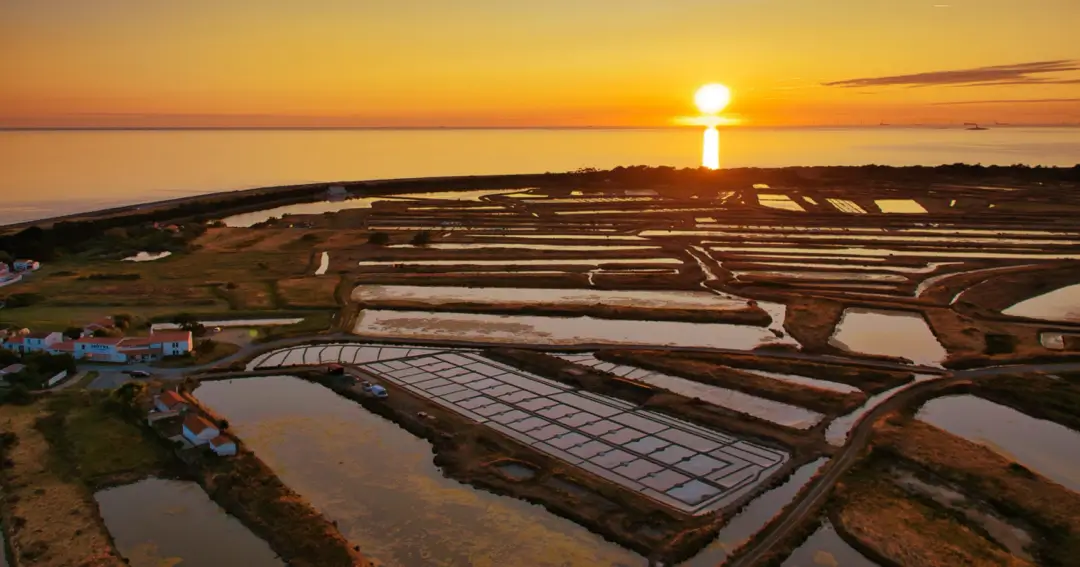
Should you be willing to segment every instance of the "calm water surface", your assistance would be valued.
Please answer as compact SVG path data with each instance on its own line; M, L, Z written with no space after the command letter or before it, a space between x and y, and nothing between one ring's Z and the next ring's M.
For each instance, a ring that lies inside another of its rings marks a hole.
M322 387L289 376L202 383L195 396L229 419L232 428L285 482L331 520L335 520L343 534L366 553L388 565L408 567L462 565L482 567L611 566L643 566L646 561L571 522L552 515L539 506L477 490L444 477L434 465L430 444Z
M702 136L699 130L692 129L640 130L352 130L64 131L0 132L0 193L6 197L0 224L102 208L228 190L283 184L365 179L477 174L530 173L571 170L581 167L609 168L621 165L696 167L702 164ZM996 128L978 133L954 128L857 128L723 129L719 137L719 167L773 167L799 165L932 165L951 163L1074 165L1080 152L1080 138L1073 128Z
M829 522L824 522L820 528L816 531L782 563L782 567L813 567L822 566L845 567L877 567L877 564L866 558L840 538L835 529Z
M247 567L276 567L285 565L264 541L254 535L236 519L230 516L209 498L200 486L194 483L150 478L133 484L103 490L95 494L104 521L122 555L135 567L239 565Z
M1080 492L1080 433L1051 421L1037 419L1010 408L971 395L961 395L934 399L923 406L917 414L918 419L974 442L988 446L995 451L1072 490Z

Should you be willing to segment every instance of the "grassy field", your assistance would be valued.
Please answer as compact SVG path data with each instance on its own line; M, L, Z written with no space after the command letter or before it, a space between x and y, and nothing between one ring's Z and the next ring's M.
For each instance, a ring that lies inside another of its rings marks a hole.
M158 261L139 263L74 256L48 263L19 283L3 288L0 298L16 294L37 294L40 301L28 306L0 310L0 322L38 330L59 330L88 323L109 315L124 313L146 320L183 312L198 314L247 311L278 311L290 304L302 307L336 307L334 292L337 277L315 278L308 270L315 244L293 231L282 231L241 235L231 229L212 229L194 242L195 252L177 254ZM238 239L259 240L259 246L246 246ZM285 281L286 295L278 287Z
M895 484L871 468L862 468L848 474L837 487L836 496L839 508L836 514L840 527L879 555L899 565L918 565L922 567L950 567L958 565L981 566L1027 566L1032 564L1010 554L959 521L955 515L926 502L911 497Z
M988 448L954 436L918 420L894 418L879 423L875 446L895 453L905 459L964 489L967 494L980 498L1006 517L1032 525L1041 537L1036 555L1041 565L1075 566L1075 560L1080 554L1080 495L1019 466Z
M227 357L239 352L241 346L228 342L214 341L210 341L208 346L205 342L199 342L196 346L196 351L194 356L169 358L154 363L153 366L161 368L180 368L205 365Z

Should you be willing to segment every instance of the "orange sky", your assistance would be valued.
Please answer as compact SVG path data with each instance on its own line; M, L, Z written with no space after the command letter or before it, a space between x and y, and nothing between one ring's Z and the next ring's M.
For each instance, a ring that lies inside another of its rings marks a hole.
M1080 0L544 0L183 0L3 0L0 11L0 126L663 126L694 112L691 95L700 84L714 81L728 84L736 94L730 113L749 125L935 123L995 120L1014 123L1080 123L1080 40L1076 39Z

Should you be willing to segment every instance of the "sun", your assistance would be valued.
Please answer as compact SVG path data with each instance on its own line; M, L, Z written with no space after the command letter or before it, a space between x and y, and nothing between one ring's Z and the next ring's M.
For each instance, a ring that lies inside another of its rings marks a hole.
M702 113L710 115L717 114L727 107L731 99L731 92L729 88L722 84L715 83L705 85L698 89L694 97L696 105Z

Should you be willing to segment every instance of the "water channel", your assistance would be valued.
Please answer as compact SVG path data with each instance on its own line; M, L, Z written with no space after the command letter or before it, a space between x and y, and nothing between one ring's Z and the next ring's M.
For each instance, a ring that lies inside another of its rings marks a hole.
M200 486L192 482L149 478L135 483L100 491L94 495L106 525L122 555L135 567L160 567L164 565L190 565L197 566L242 565L249 567L275 567L284 565L266 542L257 537L236 519L229 515L209 498Z
M483 492L444 477L433 463L430 444L322 387L291 377L270 377L203 383L194 394L229 420L233 431L288 485L332 521L337 521L340 531L367 554L387 564L408 567L457 565L534 567L574 565L643 566L646 560L532 504Z

